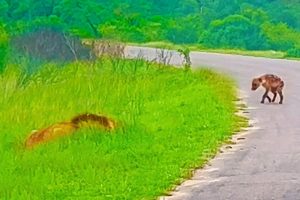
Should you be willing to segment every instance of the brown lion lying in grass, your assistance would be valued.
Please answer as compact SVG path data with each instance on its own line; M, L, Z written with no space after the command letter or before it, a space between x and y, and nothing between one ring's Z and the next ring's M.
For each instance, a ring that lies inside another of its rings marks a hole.
M85 127L92 127L103 128L108 131L112 130L116 128L116 122L113 120L105 116L102 116L94 114L81 114L72 118L70 121L57 123L50 126L41 130L33 131L26 140L25 143L25 147L27 148L31 148L39 144L44 143L57 138L60 137L67 135L71 135L72 134L79 129Z

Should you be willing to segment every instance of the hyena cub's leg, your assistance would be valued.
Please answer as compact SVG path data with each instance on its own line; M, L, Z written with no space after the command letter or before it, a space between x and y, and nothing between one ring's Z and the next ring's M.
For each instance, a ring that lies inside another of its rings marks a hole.
M275 102L277 96L277 92L276 91L272 91L272 92L274 95L272 101L273 102Z
M280 98L279 104L282 104L283 102L283 95L281 90L279 91L278 91Z
M268 95L269 90L266 90L266 91L262 97L261 103L264 103L265 98L267 98L270 103L271 101L271 99Z
M277 90L279 94L280 98L280 100L279 104L282 104L283 102L283 96L282 91L284 87L285 83L284 85L284 81L281 81L280 84L279 88Z

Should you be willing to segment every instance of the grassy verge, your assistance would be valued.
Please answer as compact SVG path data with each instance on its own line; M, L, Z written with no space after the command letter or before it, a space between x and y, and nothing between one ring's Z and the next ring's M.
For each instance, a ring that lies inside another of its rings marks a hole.
M192 51L208 52L215 53L231 54L248 56L261 57L272 58L279 59L283 59L300 60L300 58L296 58L288 57L286 52L268 50L264 51L253 51L237 49L211 49L198 45L188 45L189 49ZM157 48L161 48L175 50L182 48L182 45L177 45L172 43L164 42L148 42L150 43L145 43L141 44L137 43L131 43L131 45L149 47Z
M138 60L100 60L93 64L81 62L69 64L61 68L49 63L33 76L24 76L12 67L3 74L0 79L1 104L0 127L0 197L4 199L152 199L163 194L185 178L190 176L191 169L201 166L214 154L222 143L230 138L231 134L245 123L234 114L236 109L233 101L236 95L233 82L226 78L207 69L202 69L193 73L168 67L160 68L153 64ZM22 142L33 129L38 129L59 121L63 121L82 112L103 113L118 120L123 126L112 133L106 133L99 130L81 130L73 136L54 141L30 151L23 151Z

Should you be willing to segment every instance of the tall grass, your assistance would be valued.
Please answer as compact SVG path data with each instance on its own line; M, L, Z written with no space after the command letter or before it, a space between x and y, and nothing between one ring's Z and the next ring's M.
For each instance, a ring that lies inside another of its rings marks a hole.
M116 60L102 59L93 64L85 62L72 63L60 68L50 63L44 66L36 73L30 76L22 73L11 66L1 75L0 84L0 123L0 199L153 199L167 191L184 178L190 176L190 170L203 164L231 134L238 127L234 103L235 93L232 81L204 68L194 73L169 67L159 68L154 64L139 60ZM53 141L32 150L24 150L22 145L25 139L32 130L42 128L51 124L68 119L77 114L86 112L105 114L117 120L119 127L115 132L109 133L91 129L83 129L72 136Z

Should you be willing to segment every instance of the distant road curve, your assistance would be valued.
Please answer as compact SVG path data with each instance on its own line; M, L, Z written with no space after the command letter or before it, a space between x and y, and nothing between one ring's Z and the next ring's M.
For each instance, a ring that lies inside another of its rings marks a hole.
M193 67L206 66L231 75L237 82L244 95L244 99L249 107L250 117L254 120L257 130L245 136L246 139L235 145L234 149L218 156L211 161L211 165L197 171L192 179L185 182L174 191L170 197L161 197L161 199L172 200L265 200L280 199L295 200L300 199L300 62L291 60L275 59L213 53L191 52L191 58ZM254 92L250 91L251 78L265 73L272 73L276 74L284 79L285 83L284 93L285 97L283 105L273 104L259 104L260 100L263 93L262 89ZM142 57L152 60L157 56L157 52L154 48L134 47L126 47L126 56L131 57ZM176 65L180 65L182 60L176 51L172 51L173 55L170 63Z

